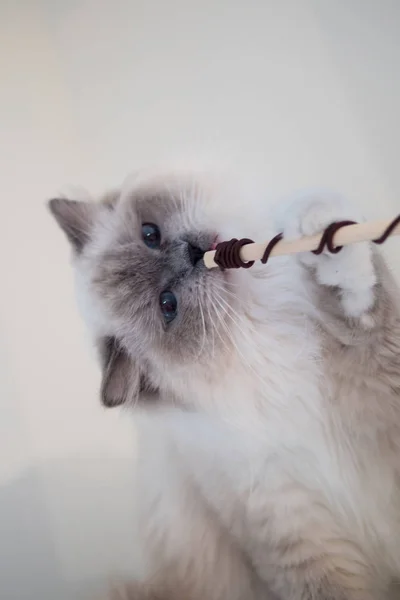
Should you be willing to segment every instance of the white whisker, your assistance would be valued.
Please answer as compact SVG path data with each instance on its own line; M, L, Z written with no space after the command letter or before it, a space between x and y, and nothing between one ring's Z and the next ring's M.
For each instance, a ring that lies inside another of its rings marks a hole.
M257 371L254 367L244 355L232 335L226 323L220 318L220 322L223 327L225 331L230 333L231 342L238 354L241 358L244 364L260 381L264 383L265 381ZM242 334L246 342L249 342L250 346L256 350L256 344L254 339L250 338L244 330L239 326L237 322L227 310L220 302L220 298L216 297L214 299L218 304L223 312L229 317L239 330ZM219 312L215 313L220 317ZM255 351L255 357L257 354Z
M196 357L197 360L201 355L204 349L206 341L206 326L203 309L200 297L200 293L198 299L198 304L200 312L202 322L203 336L202 343L199 351Z
M212 323L213 329L216 332L222 343L229 352L230 350L229 346L226 340L224 340L215 324L214 320L212 318L211 314L211 310L210 308L209 315L210 319ZM220 316L214 302L213 301L209 295L207 293L207 299L210 306L213 310L215 315L216 316L218 321L224 325L223 321ZM229 341L234 342L231 338L231 333L228 328L224 330L227 333Z
M255 333L254 327L240 315L235 310L218 292L216 289L216 300L219 301L221 306L224 310L228 316L234 323L238 328L246 339L249 339L248 334L249 333ZM245 325L250 328L248 333L241 328L238 321Z

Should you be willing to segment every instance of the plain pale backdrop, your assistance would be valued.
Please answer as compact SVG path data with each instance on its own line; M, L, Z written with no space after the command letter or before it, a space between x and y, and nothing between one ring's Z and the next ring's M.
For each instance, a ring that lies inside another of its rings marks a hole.
M44 209L44 200L67 184L83 184L94 192L119 182L130 170L180 150L220 146L267 173L272 191L282 192L306 185L328 185L350 195L372 217L388 217L400 211L400 123L400 1L390 0L0 0L0 175L1 189L0 268L0 596L2 600L80 600L110 574L128 569L132 541L128 521L135 499L130 477L134 458L134 432L127 414L101 410L97 396L99 374L75 308L67 244ZM391 241L386 248L396 268L397 241Z

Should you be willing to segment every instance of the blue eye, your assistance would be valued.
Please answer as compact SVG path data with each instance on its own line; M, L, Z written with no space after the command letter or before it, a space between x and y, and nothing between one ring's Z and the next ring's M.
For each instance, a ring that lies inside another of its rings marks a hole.
M169 291L165 291L160 294L160 299L159 299L161 311L163 315L165 322L169 323L174 320L177 315L177 300L174 294Z
M161 239L161 234L159 229L157 225L150 223L144 223L141 228L142 234L142 238L146 246L152 249L156 249L160 247Z

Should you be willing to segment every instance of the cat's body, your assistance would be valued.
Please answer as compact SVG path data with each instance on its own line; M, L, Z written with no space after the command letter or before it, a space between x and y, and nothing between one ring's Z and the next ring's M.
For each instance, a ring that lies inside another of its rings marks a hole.
M397 290L381 257L367 244L354 245L335 255L287 257L237 272L206 272L200 262L186 256L187 245L206 251L216 240L233 236L264 239L281 228L287 238L320 232L329 222L354 217L345 202L328 194L308 194L282 206L275 225L268 227L262 201L245 197L250 214L245 223L218 184L190 184L180 176L130 183L112 205L84 208L55 200L53 211L76 248L76 265L82 309L99 344L103 360L103 401L110 406L130 399L138 405L137 422L140 442L137 473L138 507L137 538L140 558L132 568L132 578L150 584L156 600L253 600L279 598L283 600L368 600L384 598L390 581L400 575L400 323ZM170 323L157 324L158 294L176 290L179 310ZM140 225L158 219L166 243L146 249L141 239ZM132 587L124 597L134 600L154 599L151 591Z

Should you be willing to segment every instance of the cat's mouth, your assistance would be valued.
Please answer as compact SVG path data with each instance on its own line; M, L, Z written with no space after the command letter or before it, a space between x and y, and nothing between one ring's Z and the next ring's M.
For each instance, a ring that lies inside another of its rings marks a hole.
M216 234L215 234L212 239L213 240L210 240L208 247L205 253L210 252L216 251L218 246L221 241L221 239L220 235ZM204 263L204 255L203 257L203 265ZM220 269L215 269L215 271L218 271ZM208 270L206 267L206 271Z
M209 235L211 236L206 240L204 244L201 244L201 249L200 251L202 255L201 257L202 259L199 263L203 267L205 266L204 261L204 255L208 252L215 251L220 241L220 237L217 233L213 235Z
M215 235L214 239L209 248L209 251L215 251L220 240L218 235Z
M211 251L215 251L217 247L218 243L217 239L216 241L214 241L211 245L209 249Z

